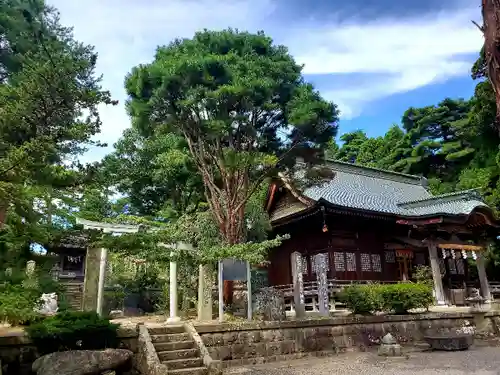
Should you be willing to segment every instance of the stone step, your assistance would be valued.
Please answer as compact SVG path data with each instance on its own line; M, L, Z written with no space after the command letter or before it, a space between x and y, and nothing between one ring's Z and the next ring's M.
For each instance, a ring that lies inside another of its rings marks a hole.
M171 370L170 369L168 370L168 374L185 375L208 375L208 368L204 367L199 367L195 368L187 368Z
M160 360L160 361L164 361L180 359L192 358L196 358L199 356L199 352L197 348L193 348L189 349L185 349L168 351L157 351L158 356Z
M180 333L176 334L169 334L151 335L151 338L153 343L162 342L174 342L185 341L189 341L190 339L189 335L186 333Z
M172 360L162 361L162 363L166 365L170 373L170 369L174 370L179 369L181 369L203 367L203 362L202 358L197 357L199 358L185 358Z
M186 340L188 341L168 342L158 342L153 344L157 352L170 351L181 350L186 349L190 349L194 348L194 341L190 340Z
M185 333L185 329L183 325L168 325L170 326L152 327L148 327L148 332L149 330L150 335L174 334L178 334Z

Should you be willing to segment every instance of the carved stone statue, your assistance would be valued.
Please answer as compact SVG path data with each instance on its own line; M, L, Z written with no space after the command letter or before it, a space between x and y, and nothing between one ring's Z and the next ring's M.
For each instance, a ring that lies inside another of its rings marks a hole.
M40 303L39 307L35 308L35 311L43 315L48 316L54 315L56 314L58 310L58 306L57 295L56 293L51 293L45 294L44 292L40 298Z

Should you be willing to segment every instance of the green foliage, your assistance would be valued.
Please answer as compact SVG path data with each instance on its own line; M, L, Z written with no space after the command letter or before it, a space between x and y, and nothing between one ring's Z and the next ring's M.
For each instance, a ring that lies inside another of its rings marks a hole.
M432 294L432 285L428 283L408 283L352 285L345 288L341 295L341 299L354 314L370 314L379 311L383 311L392 312L398 314L406 314L409 310L419 308L427 308L433 304L434 300Z
M351 310L353 314L364 314L362 315L370 314L377 311L380 311L383 303L379 291L380 286L376 284L356 285L356 284L345 287L342 292L340 298L346 305L349 310Z
M406 314L409 310L419 308L427 308L435 302L432 293L432 285L426 282L427 283L404 283L380 285L378 292L383 302L383 307L385 311L392 312L396 314Z
M181 137L184 150L177 145L164 157L168 162L188 172L187 166L194 166L203 185L205 195L211 215L219 230L222 241L219 251L219 256L227 253L227 245L247 243L245 214L248 202L266 178L277 176L277 171L285 172L292 176L298 157L302 157L306 163L300 168L307 169L320 160L329 140L335 135L338 111L335 105L324 100L314 88L303 80L300 66L295 62L285 47L274 45L271 39L262 33L253 34L231 30L198 32L192 39L177 40L164 47L159 47L152 63L134 68L126 81L126 89L130 98L127 107L137 133L145 139L159 139L168 134L172 140ZM248 250L234 249L236 254L254 251L255 247L250 244ZM162 184L166 184L168 174L160 173Z
M150 216L159 216L165 219L178 217L188 210L195 210L204 199L204 193L200 176L197 171L184 138L172 133L156 133L148 137L142 135L134 128L124 130L122 138L115 145L115 152L105 157L103 174L108 183L114 183L119 192L127 195L129 203L128 208L129 213Z
M119 325L110 323L108 319L102 318L94 312L65 312L45 319L40 322L31 325L26 328L27 334L41 355L58 351L73 350L92 350L108 348L116 348L118 344L117 330Z
M49 242L54 230L59 230L68 217L68 210L61 209L77 187L93 179L96 171L96 165L82 166L76 158L90 146L101 146L93 138L100 130L101 123L98 112L98 106L112 103L109 93L100 87L100 77L95 74L97 56L92 47L81 43L74 39L71 29L60 25L58 12L41 0L0 0L0 106L0 266L19 266L31 257L30 244L35 243L45 244Z
M28 278L23 271L13 270L11 274L0 273L0 320L8 321L11 325L28 324L41 318L34 310L39 306L39 299L43 293L56 293L58 296L58 301L59 311L63 311L67 308L67 304L64 298L64 288L50 277L44 273L37 272Z
M91 145L97 144L90 138L99 132L100 122L97 106L102 103L112 104L109 93L101 90L98 77L94 75L96 56L92 47L81 44L74 40L71 30L60 25L57 12L43 3L32 1L8 1L0 3L0 32L4 45L9 46L0 57L0 106L2 113L0 120L0 143L2 151L0 176L3 183L8 184L24 181L29 178L39 183L55 185L73 183L76 176L74 172L61 167L62 160L79 154L85 150L84 144Z
M416 282L419 283L424 284L433 285L433 280L432 269L428 266L418 265L415 269L413 273L413 276Z
M0 320L5 321L14 326L27 324L41 318L34 310L38 305L37 301L40 296L36 287L26 287L22 285L14 285L8 284L0 287Z

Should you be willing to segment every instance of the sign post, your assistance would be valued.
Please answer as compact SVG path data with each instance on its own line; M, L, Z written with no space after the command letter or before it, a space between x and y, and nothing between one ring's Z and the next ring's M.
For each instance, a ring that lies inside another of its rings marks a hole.
M224 282L223 273L223 262L221 259L218 263L218 302L219 309L218 313L219 317L219 321L222 322L224 321L224 308L223 287L223 280Z
M229 258L219 261L218 276L219 302L219 320L223 322L223 315L224 311L223 306L223 283L225 280L238 281L247 281L247 317L250 321L252 318L252 301L251 278L251 267L249 263L245 261Z

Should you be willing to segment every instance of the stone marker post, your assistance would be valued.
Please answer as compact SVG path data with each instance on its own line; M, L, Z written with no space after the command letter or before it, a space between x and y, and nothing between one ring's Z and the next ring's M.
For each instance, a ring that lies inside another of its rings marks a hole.
M321 315L325 316L329 316L329 296L327 276L328 265L327 264L327 254L317 254L314 258L314 265L317 278L318 292L318 297L319 311Z
M199 277L198 300L198 320L203 321L208 321L212 320L212 286L213 284L212 275L209 265L199 265Z
M303 281L302 266L302 257L299 252L295 252L291 254L291 264L293 284L293 292L296 318L302 318L305 316L304 295Z
M33 260L31 260L27 262L26 267L26 275L29 277L33 276L33 275L35 271L36 266L36 262Z

